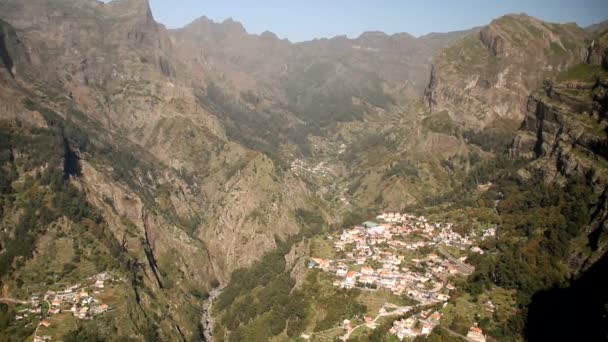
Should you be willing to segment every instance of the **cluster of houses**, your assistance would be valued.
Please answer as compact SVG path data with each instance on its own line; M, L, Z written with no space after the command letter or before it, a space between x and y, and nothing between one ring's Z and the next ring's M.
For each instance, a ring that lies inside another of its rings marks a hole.
M312 166L308 166L302 159L296 159L291 163L290 168L295 174L299 176L306 175L312 175L325 177L329 174L330 170L326 163L327 162L320 162L316 165Z
M108 305L101 302L95 295L102 293L106 282L111 280L110 274L104 272L89 278L88 285L77 284L58 291L47 291L42 297L38 295L32 295L30 299L31 307L21 310L16 317L17 321L26 318L30 315L37 316L42 316L42 302L46 302L48 306L47 316L56 315L67 312L71 312L77 319L90 319L95 316L102 314L110 309ZM40 325L47 327L51 325L50 321L45 319L41 321Z
M339 235L329 237L338 256L334 259L310 258L308 268L317 268L336 275L334 285L343 288L385 289L399 296L405 295L419 302L423 306L447 302L455 286L450 282L453 275L461 274L466 276L472 272L473 266L465 264L466 256L458 258L452 256L446 249L482 254L484 250L475 243L496 236L495 227L479 231L472 231L464 236L455 232L453 224L429 222L425 217L393 212L379 214L376 218L379 223L368 221L344 231ZM428 336L440 322L442 317L440 312L427 310L411 316L394 321L390 332L400 340ZM475 325L468 331L467 340L477 342L485 342L485 337L480 328ZM364 323L375 329L375 322L371 318ZM490 301L486 305L488 311L493 311L494 305ZM344 321L345 329L350 332L350 321Z
M439 323L442 317L438 310L432 313L428 310L409 317L394 321L390 333L397 336L398 340L409 339L413 339L419 336L428 336Z
M350 288L386 289L397 295L406 295L425 305L449 300L449 291L456 289L448 280L449 276L461 273L466 257L455 260L451 258L444 258L432 252L421 258L406 259L403 252L417 250L423 247L449 246L478 253L483 253L482 249L474 245L475 236L462 236L454 232L450 223L429 223L426 218L400 213L385 213L376 217L381 224L369 221L344 231L334 242L335 250L345 255L343 259L332 260L311 257L308 267L321 269L327 272L335 273L338 279L334 282L335 287Z

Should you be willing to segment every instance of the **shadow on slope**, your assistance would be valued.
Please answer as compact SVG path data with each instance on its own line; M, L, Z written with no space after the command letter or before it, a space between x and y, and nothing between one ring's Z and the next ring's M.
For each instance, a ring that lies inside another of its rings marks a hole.
M531 341L608 341L608 252L598 262L578 279L573 281L569 288L557 288L540 292L534 295L528 311L526 330L526 340Z

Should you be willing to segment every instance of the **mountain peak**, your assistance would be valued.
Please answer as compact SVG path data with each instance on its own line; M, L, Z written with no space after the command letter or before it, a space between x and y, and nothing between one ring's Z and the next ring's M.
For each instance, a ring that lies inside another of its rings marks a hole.
M114 0L106 4L107 8L114 14L121 17L134 16L138 17L143 15L149 20L154 20L151 8L148 0Z
M357 38L360 39L368 39L385 38L389 37L385 32L379 31L365 31Z
M111 6L119 6L123 8L138 9L150 9L149 0L112 0L114 1L107 2L106 5Z
M266 30L260 34L260 38L271 40L279 40L278 36L274 33L270 31Z
M190 32L192 34L206 36L204 35L225 37L226 35L231 36L239 36L248 34L246 30L241 23L231 18L228 18L221 22L216 22L206 16L201 16L182 28L177 30L178 31Z
M608 30L608 20L605 20L585 27L585 30L592 33L598 33Z
M220 24L223 26L227 28L230 32L243 34L247 34L247 32L242 23L238 22L231 18L227 18Z

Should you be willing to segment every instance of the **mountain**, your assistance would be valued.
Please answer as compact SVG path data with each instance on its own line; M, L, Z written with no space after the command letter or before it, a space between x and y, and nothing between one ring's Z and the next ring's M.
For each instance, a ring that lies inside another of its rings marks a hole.
M180 81L180 60L173 56L168 32L153 20L146 1L117 1L108 3L69 1L1 2L2 21L2 93L4 148L3 197L2 280L4 293L13 296L27 296L29 292L20 285L38 284L41 280L28 277L47 268L53 283L77 282L105 269L126 280L115 289L124 293L124 306L112 301L118 324L108 322L105 327L118 330L112 334L125 336L146 331L168 340L188 338L199 333L197 313L208 288L227 281L232 270L251 263L276 245L276 240L297 233L299 226L293 213L296 208L309 206L308 191L302 181L285 172L266 155L229 140L217 119L201 106L188 80ZM104 232L99 237L84 235L78 244L79 263L60 236L77 237L83 227ZM23 211L42 206L36 196L44 196L50 201L47 208L54 215L42 217L23 216ZM55 249L66 249L63 257L51 266L44 261L54 259ZM86 217L71 215L70 211L87 212ZM10 242L23 245L21 250L12 250ZM26 327L13 336L32 333Z
M218 24L203 16L181 29L169 30L155 21L147 0L117 0L107 3L90 0L0 0L0 269L1 299L20 300L90 282L108 271L111 280L102 299L112 310L90 323L58 327L54 338L84 341L94 333L107 339L136 337L147 340L201 340L204 328L199 322L209 290L246 281L235 293L245 296L261 281L291 290L291 275L299 283L297 259L292 248L310 243L307 239L365 218L377 210L439 206L467 200L478 186L497 181L507 168L527 180L538 173L557 187L583 175L595 193L605 193L605 93L606 36L596 29L547 23L525 15L506 15L484 27L452 33L434 33L417 38L405 33L366 32L353 40L343 36L293 44L269 32L253 36L232 18ZM589 234L598 237L591 252L581 247L567 258L573 265L568 274L584 273L604 252L603 209L597 209ZM25 339L35 334L35 324L17 320L18 307L0 305L0 339ZM474 198L486 204L498 199Z
M533 160L521 173L522 177L538 174L553 182L564 182L569 178L584 177L599 196L589 229L590 246L593 252L585 258L585 252L578 250L577 260L573 261L575 271L589 267L595 260L599 259L605 250L606 210L605 196L608 189L608 174L606 169L608 157L608 132L607 81L608 41L608 34L604 33L595 37L589 48L604 52L600 61L581 63L562 73L529 96L526 116L521 128L516 133L510 152L515 157Z
M591 33L595 34L599 34L606 30L607 28L608 30L608 20L606 20L601 22L600 22L587 26L585 29Z
M441 53L434 63L431 79L425 97L432 111L447 111L452 119L467 126L478 129L488 126L494 121L503 119L520 121L524 116L527 95L542 83L544 79L579 62L588 43L586 32L578 26L571 24L550 24L526 15L509 15L497 19L481 30L477 36L471 36Z
M230 20L216 24L203 16L181 29L171 31L172 40L179 55L188 56L186 61L196 81L211 88L219 96L205 99L207 106L219 107L217 111L228 108L219 118L228 128L227 134L249 146L275 153L294 144L300 152L307 153L309 148L306 138L307 134L321 135L341 122L361 120L371 113L388 110L393 106L407 105L421 93L428 79L428 60L440 50L468 32L431 35L418 39L406 34L387 35L380 32L367 32L355 39L338 37L294 44L268 33L259 36L248 34L240 24ZM260 115L266 119L267 127L259 127L257 119ZM259 141L249 141L245 136L257 134Z
M480 185L484 177L478 177L478 173L485 173L495 157L502 155L507 149L526 112L527 97L547 79L555 77L559 72L583 61L592 38L586 31L574 25L546 23L526 15L508 15L495 20L487 26L463 33L460 39L445 47L434 59L423 101L413 102L398 115L382 118L359 127L355 141L349 141L348 166L355 181L349 187L349 193L363 206L391 207L396 209L439 196L444 196L470 181ZM352 135L347 132L339 132L342 138Z

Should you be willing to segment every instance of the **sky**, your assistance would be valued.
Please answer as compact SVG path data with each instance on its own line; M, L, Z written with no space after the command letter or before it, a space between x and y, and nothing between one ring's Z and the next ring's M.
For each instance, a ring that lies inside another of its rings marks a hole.
M406 32L417 36L432 32L446 32L466 29L487 24L494 18L510 13L526 13L546 21L557 22L576 22L581 26L585 26L608 19L608 0L408 0L220 0L149 0L155 19L170 28L179 28L204 15L218 23L230 17L242 23L249 33L259 34L267 30L295 42L346 34L350 37L355 37L366 31L382 31L388 33Z

